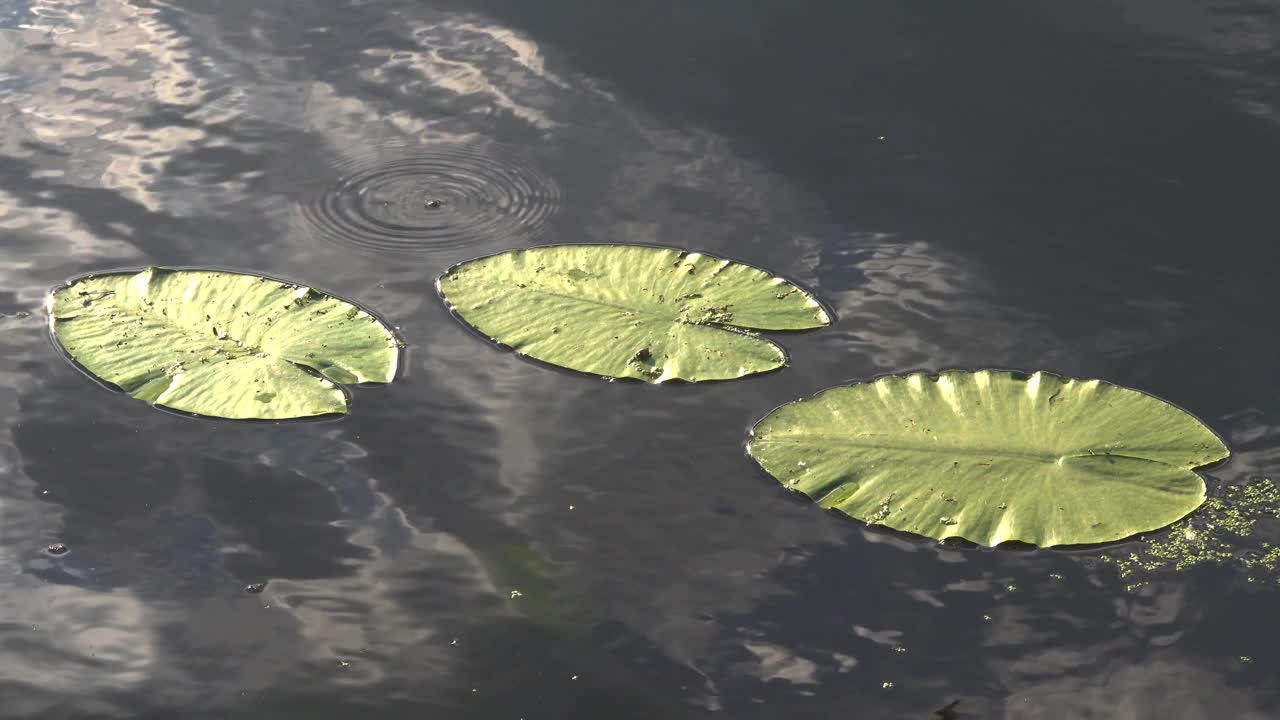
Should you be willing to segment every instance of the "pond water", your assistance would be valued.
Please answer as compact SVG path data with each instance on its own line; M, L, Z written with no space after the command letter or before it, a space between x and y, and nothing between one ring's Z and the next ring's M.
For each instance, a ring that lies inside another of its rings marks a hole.
M1210 489L1280 475L1280 333L1277 329L1280 211L1280 1L1112 0L931 3L909 0L772 1L435 0L0 0L0 717L7 718L553 718L1271 718L1280 716L1280 583L1235 563L1125 578L1100 557L1141 548L1016 552L945 547L837 517L791 497L743 453L746 428L775 406L831 385L912 369L1003 367L1106 379L1175 401L1220 433L1235 455L1206 474ZM214 422L170 415L97 386L57 354L41 306L49 287L82 272L153 264L224 267L298 279L375 308L407 339L404 374L393 386L356 389L349 417L291 425ZM661 387L597 379L533 364L484 342L450 316L433 289L434 278L450 264L499 250L553 242L651 243L692 247L768 268L807 285L838 313L833 328L784 337L792 367L745 381ZM1268 520L1251 542L1280 539L1280 522Z

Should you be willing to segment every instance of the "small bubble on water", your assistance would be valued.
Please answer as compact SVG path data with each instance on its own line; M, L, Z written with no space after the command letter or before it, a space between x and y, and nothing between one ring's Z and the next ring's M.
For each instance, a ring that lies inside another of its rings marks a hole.
M68 546L62 543L55 543L50 545L46 549L47 553L54 556L61 556L67 554L69 550Z
M263 592L267 586L266 582L250 583L244 587L244 592L251 594L259 594Z

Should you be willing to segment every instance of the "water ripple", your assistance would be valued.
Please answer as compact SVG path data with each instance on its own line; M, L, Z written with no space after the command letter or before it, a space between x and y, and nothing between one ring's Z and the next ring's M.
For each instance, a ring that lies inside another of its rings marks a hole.
M335 184L301 204L301 215L317 235L337 244L375 253L409 253L470 247L497 250L527 242L539 235L561 204L561 194L556 182L510 152L500 148L459 145L435 145L411 150L407 156L385 161L385 150L378 158L360 157L338 166L343 175Z

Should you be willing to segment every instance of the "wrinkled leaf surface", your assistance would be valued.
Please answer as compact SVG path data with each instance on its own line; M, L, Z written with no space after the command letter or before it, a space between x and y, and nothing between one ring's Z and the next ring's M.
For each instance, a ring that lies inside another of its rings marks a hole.
M517 352L562 367L612 378L631 378L653 383L671 380L696 381L736 378L785 366L786 354L778 345L751 332L755 330L801 330L829 324L827 313L811 295L793 284L757 268L700 253L645 246L567 245L515 250L462 263L449 270L438 281L440 293L462 319L487 336Z
M860 520L938 539L957 537L990 547L1009 540L1043 546L1109 542L1168 525L1190 513L1205 500L1205 485L1193 470L1229 456L1219 438L1190 414L1149 395L1096 380L1071 380L1044 373L1026 376L1001 370L884 377L869 383L834 388L778 408L757 424L748 445L751 456L784 485Z
M53 291L49 300L51 324L55 337L70 356L91 373L143 401L198 415L239 419L284 419L346 412L347 396L335 383L390 382L395 374L400 349L392 331L376 318L352 304L307 287L254 275L215 271L148 268L141 271L85 276Z

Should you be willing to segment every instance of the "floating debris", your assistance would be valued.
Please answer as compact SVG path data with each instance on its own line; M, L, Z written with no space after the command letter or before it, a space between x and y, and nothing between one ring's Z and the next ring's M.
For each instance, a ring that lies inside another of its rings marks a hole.
M1259 520L1280 519L1280 489L1269 479L1258 479L1245 484L1223 486L1215 496L1208 498L1198 511L1170 526L1166 532L1141 538L1139 548L1124 554L1104 555L1101 560L1116 567L1122 580L1139 580L1127 586L1131 591L1141 587L1149 576L1186 570L1203 565L1224 565L1234 561L1250 573L1251 582L1262 574L1280 582L1280 547L1268 541L1254 541L1254 531Z

